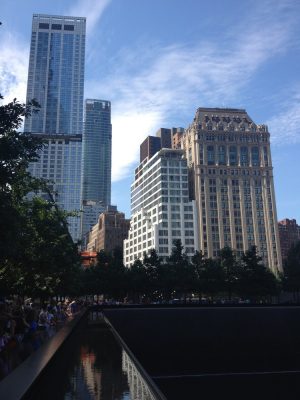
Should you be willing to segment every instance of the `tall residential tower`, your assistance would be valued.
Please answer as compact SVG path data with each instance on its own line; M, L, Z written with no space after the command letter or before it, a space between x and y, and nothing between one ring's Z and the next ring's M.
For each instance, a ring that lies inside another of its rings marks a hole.
M136 259L143 259L143 255L152 249L156 249L158 255L165 259L170 255L174 244L174 240L179 239L184 247L187 255L191 257L198 248L198 233L195 201L189 201L187 161L182 150L161 149L150 158L145 158L135 170L135 179L131 187L131 219L128 239L124 241L124 264L128 266L132 265Z
M27 102L35 98L40 105L40 111L25 119L24 131L43 137L46 143L40 155L39 161L30 165L30 172L35 176L44 178L49 180L56 195L57 204L66 211L81 210L81 174L83 115L84 71L86 19L78 17L71 17L34 14L33 18L27 89ZM80 239L80 216L69 218L69 229L74 241Z

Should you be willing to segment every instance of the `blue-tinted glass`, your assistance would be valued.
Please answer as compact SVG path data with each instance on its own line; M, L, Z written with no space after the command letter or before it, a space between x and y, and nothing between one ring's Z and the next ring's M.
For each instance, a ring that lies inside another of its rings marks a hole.
M83 200L89 200L101 202L105 205L110 205L111 187L111 145L112 141L111 134L111 113L110 102L98 100L92 101L87 99L85 111L85 128L83 140L83 164L84 168L83 177Z

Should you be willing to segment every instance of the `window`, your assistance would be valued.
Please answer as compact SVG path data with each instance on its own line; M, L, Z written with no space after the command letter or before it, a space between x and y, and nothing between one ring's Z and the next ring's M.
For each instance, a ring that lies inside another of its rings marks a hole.
M229 164L232 165L237 165L237 150L236 146L230 146L229 149Z
M168 239L166 238L160 238L159 240L159 244L168 244Z
M74 31L74 25L64 25L64 30L69 31Z
M249 164L248 148L246 147L241 147L240 159L241 165L242 166L248 166Z
M219 165L226 165L226 150L225 146L219 146L219 162L218 160Z
M49 24L47 23L39 23L39 28L42 29L49 29Z
M268 166L268 154L267 147L265 147L263 148L264 156L264 162L265 166Z
M251 148L251 154L252 166L259 166L259 151L258 146L257 148L256 146Z
M214 146L207 146L207 161L208 165L214 165L215 163L215 159Z

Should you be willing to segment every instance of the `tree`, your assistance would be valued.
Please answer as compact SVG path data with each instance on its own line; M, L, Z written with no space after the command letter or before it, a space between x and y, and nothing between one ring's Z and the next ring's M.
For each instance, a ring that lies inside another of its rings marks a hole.
M122 258L122 251L119 249L115 249L112 253L108 253L101 249L97 257L97 265L92 269L93 273L94 282L92 284L93 294L103 294L105 297L117 299L122 299L125 297L126 283L126 273Z
M15 246L18 242L20 234L20 207L25 195L32 190L35 191L41 183L41 181L30 176L27 170L29 163L37 160L39 151L43 145L41 140L36 137L21 133L16 130L21 127L24 116L27 116L31 111L37 112L36 103L32 102L27 106L14 99L13 102L0 106L0 219L2 226L6 229L0 229L0 263L17 253ZM0 99L4 98L0 95Z
M197 292L198 294L199 302L201 301L202 295L204 292L204 285L202 279L202 275L206 267L206 260L202 251L200 250L201 251L196 251L191 260L195 275L195 279L193 283L193 290Z
M223 286L224 278L223 272L219 262L214 259L209 258L204 261L204 267L201 271L200 275L200 279L204 293L209 296L212 300L215 298L216 294L220 292Z
M68 232L66 219L68 215L59 209L53 200L46 181L32 177L28 171L29 163L37 160L39 152L43 145L42 141L36 137L16 131L21 127L23 117L37 110L37 105L34 101L27 105L21 104L16 99L9 104L0 106L0 219L4 229L0 229L0 288L3 293L16 293L42 297L55 294L66 294L73 290L79 264L78 252ZM35 195L40 191L46 192L50 195L51 201L46 201ZM26 196L31 193L30 197Z
M66 227L63 222L64 218L63 212L55 209L51 203L47 202L40 198L36 197L29 201L24 200L20 212L20 216L22 220L20 224L22 235L18 244L18 254L4 262L0 271L1 278L10 277L10 280L4 279L12 293L37 297L46 297L50 295L61 294L67 294L72 291L79 265L79 258L77 249L72 240Z
M266 268L262 262L262 258L257 254L257 250L255 246L253 246L247 251L246 251L242 258L241 270L241 274L238 287L238 290L241 296L245 297L253 301L263 298L267 296L277 295L279 291L280 287L279 282L273 273L267 268Z
M140 303L147 289L147 279L146 270L141 260L136 259L131 267L127 270L128 296L130 298L136 303Z
M240 267L235 254L233 250L229 247L224 247L226 248L221 249L219 254L218 261L223 272L224 289L227 293L229 301L231 300L233 292L235 291L238 283L240 272Z
M159 298L160 282L161 260L157 253L155 249L151 249L149 254L144 254L143 264L145 269L146 277L146 284L145 291L148 297L152 300L156 300Z
M171 278L173 278L172 287L173 285L173 290L177 292L180 297L183 295L185 301L186 300L187 294L192 291L193 285L195 279L195 275L194 270L189 261L187 256L183 251L184 248L181 243L180 239L174 240L174 244L172 250L172 252L167 262Z
M24 173L30 162L37 161L39 156L38 153L44 143L40 139L27 133L21 133L16 130L22 126L23 118L34 112L38 112L38 105L34 100L27 105L19 103L15 98L13 101L5 105L0 105L0 186L1 192L11 193L13 184L18 177L19 172ZM0 94L0 99L4 99L3 98Z

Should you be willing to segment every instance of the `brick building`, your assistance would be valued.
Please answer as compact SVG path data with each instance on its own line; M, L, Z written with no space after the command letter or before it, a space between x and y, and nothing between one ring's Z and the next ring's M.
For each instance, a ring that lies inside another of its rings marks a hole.
M287 256L288 252L292 245L296 243L298 241L300 241L300 227L297 223L295 219L285 219L278 222L279 235L281 250L282 258L283 262Z
M125 214L118 211L116 206L108 206L106 211L100 214L97 224L95 224L90 232L87 247L87 251L94 251L99 252L101 249L109 253L113 251L117 246L123 251L123 240L127 238L130 224L129 220L125 218Z

